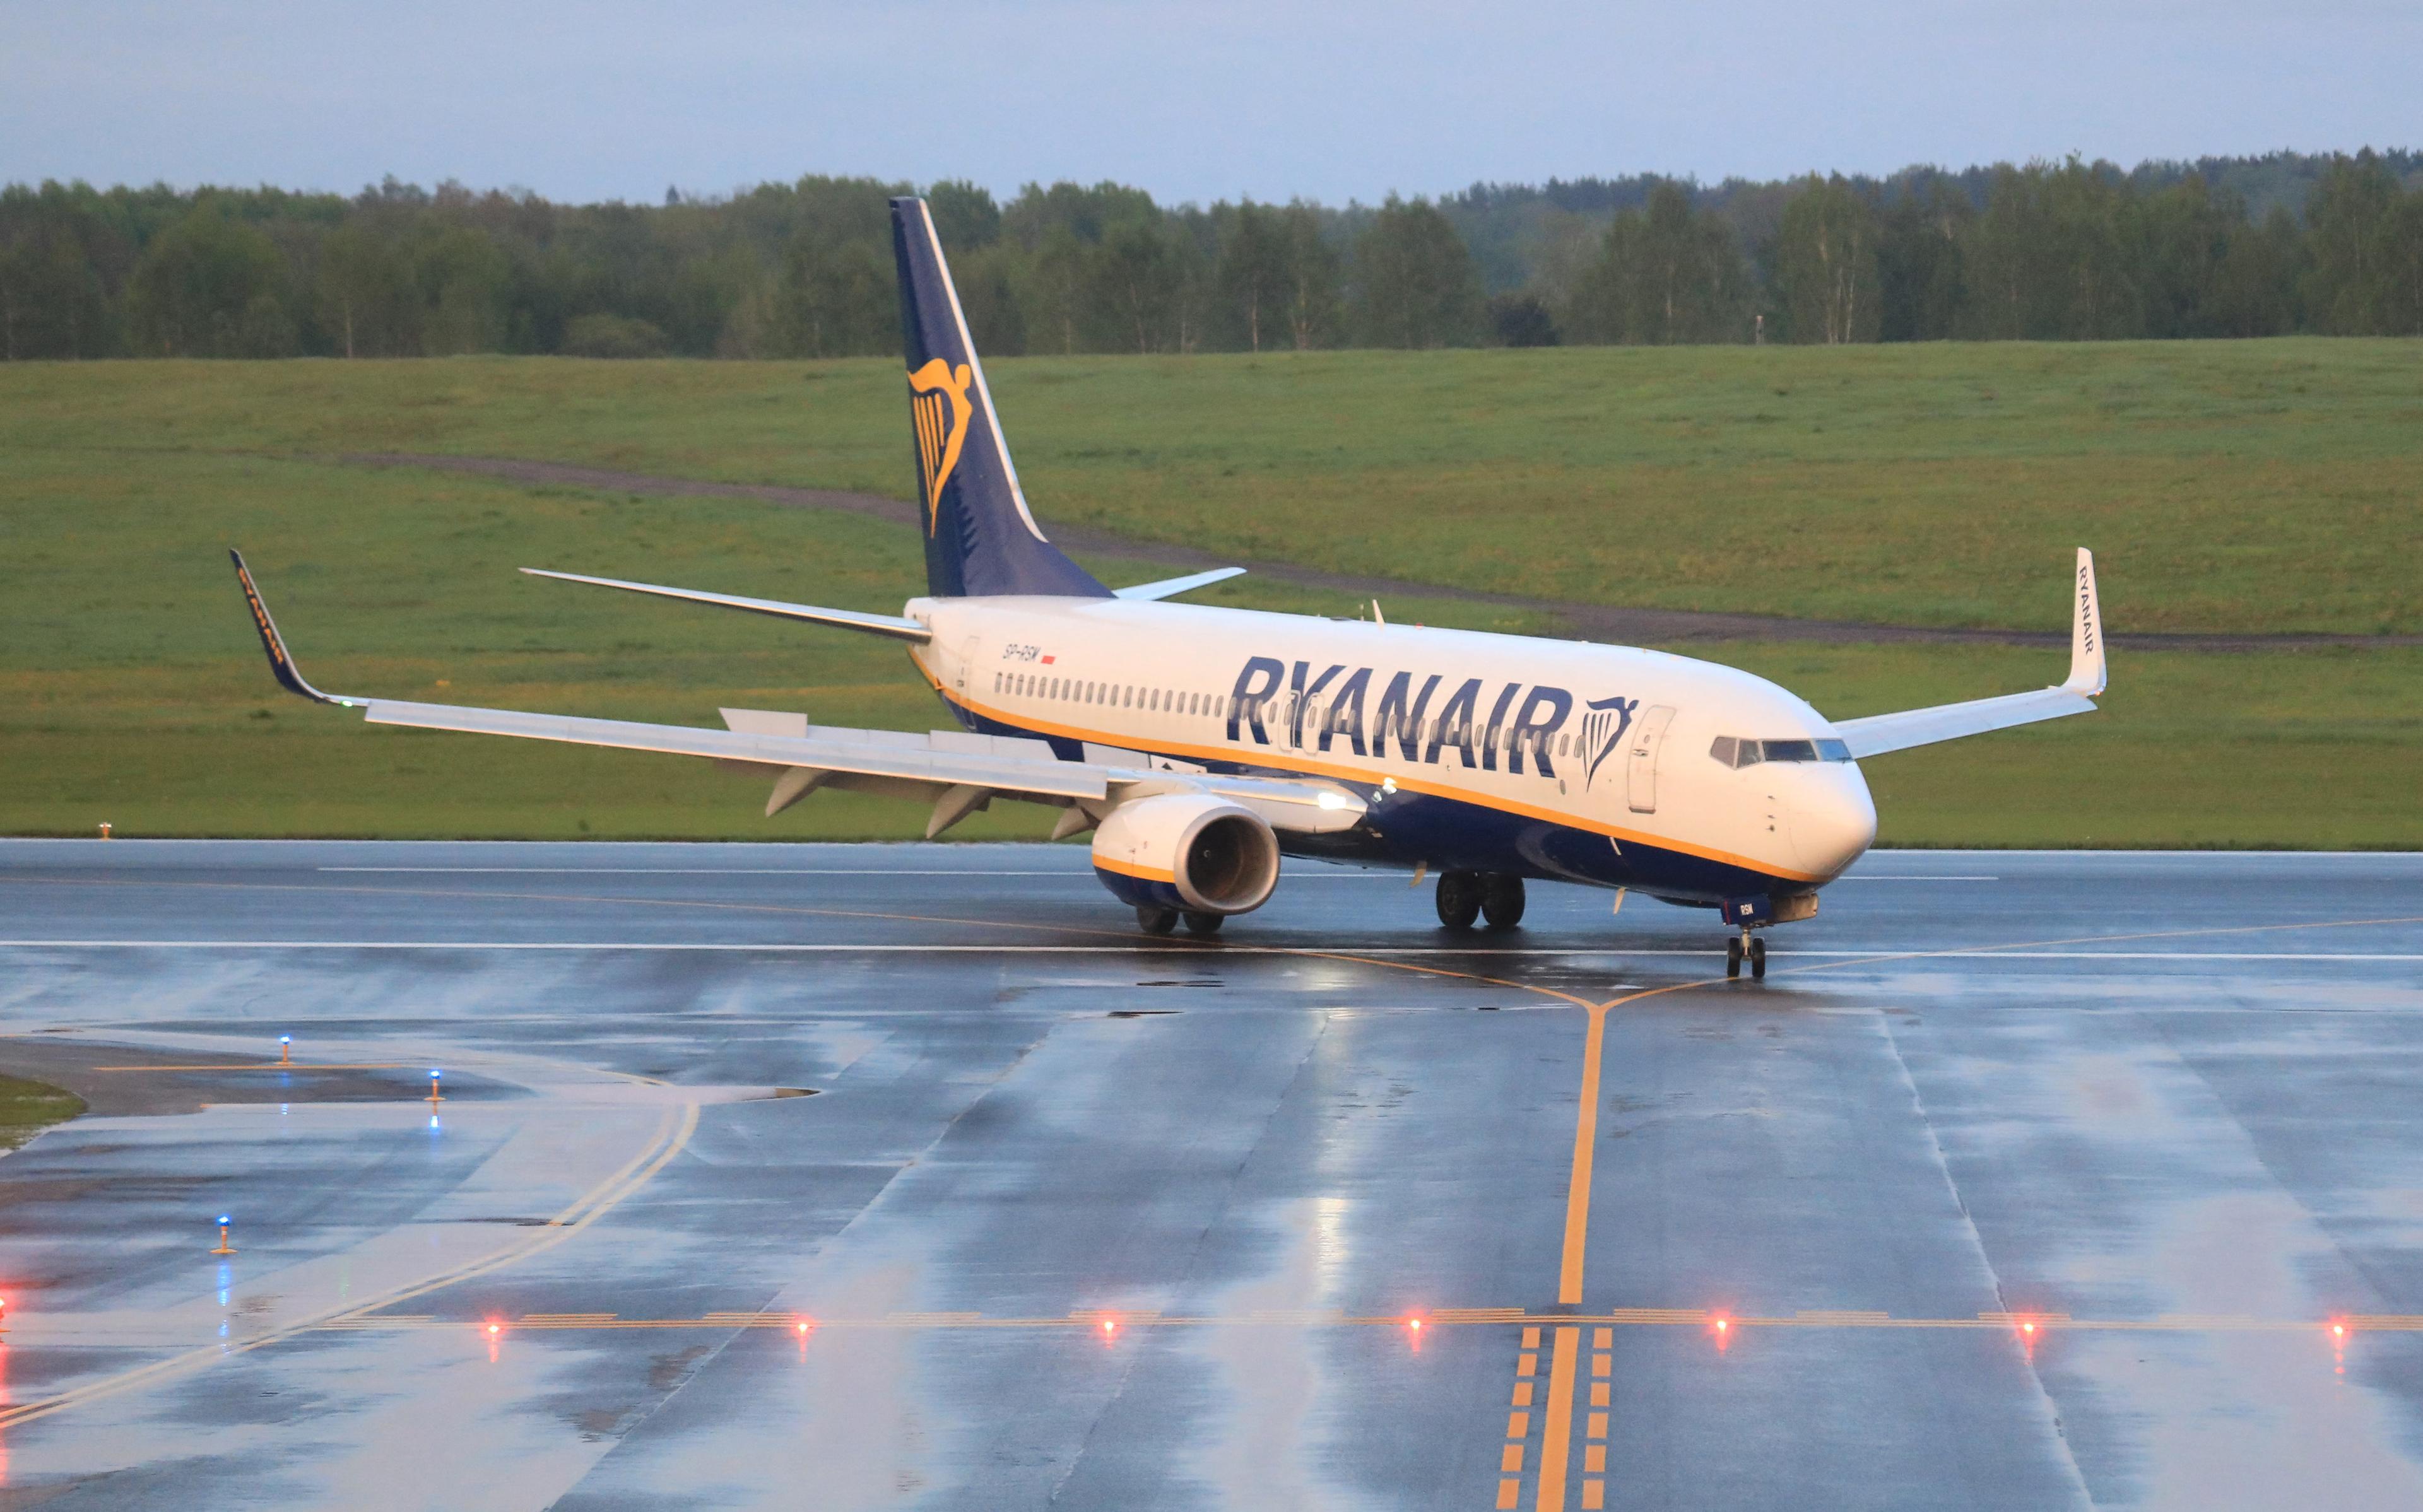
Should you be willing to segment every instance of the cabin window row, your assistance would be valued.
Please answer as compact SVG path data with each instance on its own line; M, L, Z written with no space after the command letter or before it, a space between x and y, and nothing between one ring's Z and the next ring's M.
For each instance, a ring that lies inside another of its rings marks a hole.
M1233 698L1037 674L998 671L993 681L996 694L1124 708L1193 717L1229 717ZM1438 718L1416 725L1401 716L1371 731L1371 738L1462 745L1468 743L1512 751L1516 744L1516 727L1504 725L1485 729ZM1285 718L1286 699L1271 699L1256 706L1238 705L1238 714L1270 723ZM1577 734L1559 733L1546 743L1552 755L1578 756L1581 743ZM1316 739L1329 712L1317 703L1307 706L1304 733ZM1537 747L1542 738L1533 731L1524 744Z

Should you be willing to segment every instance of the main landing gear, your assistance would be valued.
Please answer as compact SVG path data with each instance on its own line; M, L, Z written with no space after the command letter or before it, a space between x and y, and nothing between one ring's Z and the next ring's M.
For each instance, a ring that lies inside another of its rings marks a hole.
M1213 913L1170 909L1148 905L1136 906L1136 914L1140 927L1149 936L1164 937L1171 935L1182 920L1189 933L1197 936L1208 937L1218 933L1224 921L1224 916Z
M1752 980L1763 980L1766 968L1766 953L1764 939L1745 929L1740 936L1727 940L1726 978L1738 979L1746 958L1749 964Z
M1524 879L1517 875L1463 871L1442 872L1436 885L1436 909L1442 926L1454 931L1469 930L1483 917L1492 929L1503 930L1516 928L1525 913L1526 902Z

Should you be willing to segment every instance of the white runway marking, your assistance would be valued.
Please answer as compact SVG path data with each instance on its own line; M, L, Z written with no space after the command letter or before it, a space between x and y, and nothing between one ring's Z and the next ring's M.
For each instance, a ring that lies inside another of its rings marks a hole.
M606 874L843 876L996 877L1053 877L1092 882L1092 874L1053 870L998 871L967 869L822 868L736 868L483 866L320 866L315 871L327 874ZM1835 879L1839 882L1999 882L2000 876L1978 874L1908 874L1847 875ZM1361 879L1401 882L1406 874L1376 871L1324 870L1283 873L1283 880L1325 879Z
M1148 941L1140 937L1134 945L869 943L550 941L197 940L0 939L0 949L568 951L573 952L703 952L799 953L968 953L1130 955L1183 949L1204 954L1538 957L1542 958L1716 957L1721 951L1621 947L1398 947L1340 944L1196 946L1185 941ZM2072 961L2295 962L2423 962L2423 953L2244 953L2006 950L1990 945L1947 948L1797 949L1775 953L1774 960L1876 958L1880 965L1905 960L1983 959Z
M1093 874L1053 870L1002 871L946 869L735 868L474 866L451 867L441 866L322 866L314 869L320 873L447 874L610 874L841 876L940 876L979 878L1006 877L1026 878L1048 877L1093 883ZM1323 871L1282 874L1285 880L1329 877L1398 879L1402 874Z

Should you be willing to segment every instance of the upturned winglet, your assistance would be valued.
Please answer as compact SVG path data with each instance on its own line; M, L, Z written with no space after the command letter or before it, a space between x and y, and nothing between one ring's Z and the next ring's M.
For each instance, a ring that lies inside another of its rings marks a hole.
M298 696L318 702L346 707L362 707L363 701L330 695L316 688L299 673L239 550L230 547L230 554L274 676L282 686Z
M2100 696L2107 687L2107 668L2092 553L2084 547L2077 550L2072 653L2070 673L2062 687L2087 697Z

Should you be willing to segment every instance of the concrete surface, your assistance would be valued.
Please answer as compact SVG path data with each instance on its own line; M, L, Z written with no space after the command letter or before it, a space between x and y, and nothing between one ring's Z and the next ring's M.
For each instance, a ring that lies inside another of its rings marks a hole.
M2423 1503L2423 857L1880 853L1828 891L1819 920L1776 930L1768 982L1722 984L1713 921L1643 900L1538 887L1523 931L1449 938L1403 876L1293 866L1271 906L1211 943L1143 940L1070 848L0 842L0 1069L73 1085L96 1109L0 1161L0 1507L2382 1507Z

